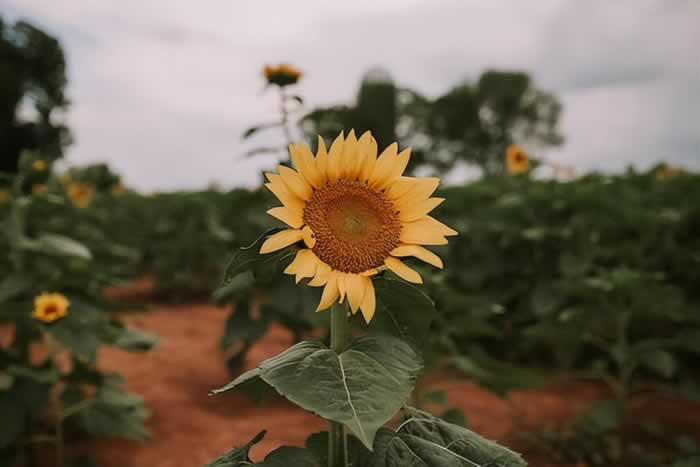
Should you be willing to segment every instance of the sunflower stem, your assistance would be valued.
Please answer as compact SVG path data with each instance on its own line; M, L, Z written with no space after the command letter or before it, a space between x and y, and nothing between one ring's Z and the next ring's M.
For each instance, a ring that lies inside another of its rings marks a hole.
M331 349L338 354L342 353L346 349L350 342L351 336L351 330L348 318L349 312L347 304L334 304L331 309L331 316L330 337ZM347 437L344 424L331 421L329 432L329 467L348 467Z

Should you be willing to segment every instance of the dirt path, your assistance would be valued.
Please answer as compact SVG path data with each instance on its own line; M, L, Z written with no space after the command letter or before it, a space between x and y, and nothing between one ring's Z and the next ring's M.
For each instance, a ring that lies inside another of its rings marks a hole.
M160 346L147 354L133 354L113 349L105 349L100 356L103 369L121 372L127 379L129 389L142 394L152 412L148 425L153 437L149 442L101 441L98 447L99 464L108 467L198 467L232 447L246 442L262 429L268 429L268 436L253 451L253 458L258 459L280 444L302 445L309 433L326 429L323 421L283 401L256 406L238 394L230 393L210 398L207 391L230 381L217 345L228 310L208 305L159 306L142 313L123 315L124 322L158 334L161 338ZM570 419L602 394L595 386L585 385L513 392L505 400L468 382L456 381L448 376L434 376L431 384L447 390L448 406L461 408L467 416L470 428L492 439L501 439L514 431L521 431L524 426L556 425ZM291 336L280 328L273 328L263 340L250 350L246 363L247 368L253 368L257 362L274 355L291 345Z

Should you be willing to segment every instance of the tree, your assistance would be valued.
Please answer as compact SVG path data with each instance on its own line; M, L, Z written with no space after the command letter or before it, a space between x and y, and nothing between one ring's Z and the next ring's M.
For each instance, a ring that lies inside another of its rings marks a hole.
M557 128L562 107L555 96L536 88L528 74L521 72L488 71L483 73L476 84L465 83L456 87L434 101L428 121L428 130L432 138L431 150L440 157L438 169L449 169L459 160L475 163L487 173L501 172L506 147L512 143L523 144L542 148L561 144L564 140Z
M362 80L356 104L352 106L342 105L314 110L304 118L304 128L309 138L318 133L327 139L332 139L343 129L353 128L360 133L368 129L372 131L378 141L380 148L396 140L403 146L411 146L413 150L412 165L409 170L422 166L440 174L448 171L461 161L477 165L486 173L501 172L506 147L512 143L524 144L530 147L542 148L561 144L563 139L558 129L561 106L556 97L535 87L528 74L521 72L485 71L475 83L465 82L432 100L410 89L396 87L390 78L377 79L378 71L372 71Z
M384 70L376 68L369 71L362 80L354 107L341 105L317 109L308 114L303 118L302 125L307 136L314 142L315 135L320 135L327 140L333 140L342 130L355 129L358 136L366 131L371 130L381 149L396 140L397 112L397 92L395 84L388 73Z
M11 26L5 23L0 16L0 172L16 172L20 154L26 150L37 151L43 159L52 160L62 157L64 148L70 143L70 134L66 126L58 120L57 112L67 109L68 103L64 93L67 81L65 72L66 64L62 48L56 39L28 23L20 21Z

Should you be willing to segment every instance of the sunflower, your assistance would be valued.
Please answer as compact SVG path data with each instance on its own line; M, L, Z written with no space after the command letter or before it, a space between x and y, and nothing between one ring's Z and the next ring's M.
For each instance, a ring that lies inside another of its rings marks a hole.
M44 171L47 169L47 165L45 161L40 159L36 160L32 163L32 169L39 172Z
M528 171L529 165L529 159L526 153L518 145L512 144L507 147L506 154L506 165L507 173L511 175L517 175Z
M278 65L266 65L263 70L264 75L269 84L274 84L282 87L296 83L303 76L303 72L299 70L291 65L282 63Z
M1 190L0 191L0 204L3 204L10 200L10 192L7 190L3 190L5 189Z
M35 297L34 302L34 307L32 315L35 319L47 323L52 323L66 316L69 304L68 299L63 295L59 293L43 293Z
M74 205L79 208L84 208L88 206L92 199L94 191L93 187L90 185L82 183L72 183L67 187L67 192L68 196Z
M267 213L291 227L269 237L261 247L260 254L275 252L300 241L304 244L284 272L296 276L297 283L304 278L310 278L309 286L324 287L317 312L347 298L352 314L360 310L368 323L375 313L375 293L371 277L388 268L409 283L422 283L421 275L398 258L413 256L438 268L444 267L441 258L421 245L444 245L457 232L427 215L445 199L431 197L439 184L439 178L418 178L402 176L410 157L410 148L399 152L397 143L389 145L378 157L376 140L367 131L358 140L352 130L346 138L341 132L327 152L324 141L319 137L316 156L304 143L290 145L291 159L297 170L280 165L278 174L265 174L269 182L265 185L284 205L271 209Z

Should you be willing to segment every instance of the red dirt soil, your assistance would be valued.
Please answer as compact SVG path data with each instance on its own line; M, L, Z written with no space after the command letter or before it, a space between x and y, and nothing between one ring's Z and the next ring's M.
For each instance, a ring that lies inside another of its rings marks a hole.
M161 339L159 346L146 354L134 354L112 349L104 349L100 355L101 367L106 370L118 371L126 377L129 389L143 395L152 414L147 424L153 438L147 442L113 441L99 441L97 451L100 465L106 467L192 467L201 466L232 447L244 444L263 428L269 430L266 438L252 450L252 457L257 460L281 444L302 445L308 434L325 429L325 422L281 400L257 406L234 392L214 397L207 396L209 390L227 383L231 379L217 345L228 311L211 305L158 306L145 312L124 314L121 318L128 324L158 334ZM448 407L461 408L467 416L470 428L489 438L501 439L526 426L556 426L572 418L604 393L594 385L581 385L512 392L504 399L463 380L437 375L430 378L430 385L445 389L448 395ZM264 339L252 348L247 357L246 368L253 368L257 362L281 352L292 343L291 336L280 327L273 327ZM659 413L673 411L697 428L698 410L681 410L671 401L661 406ZM534 465L541 465L526 457Z

